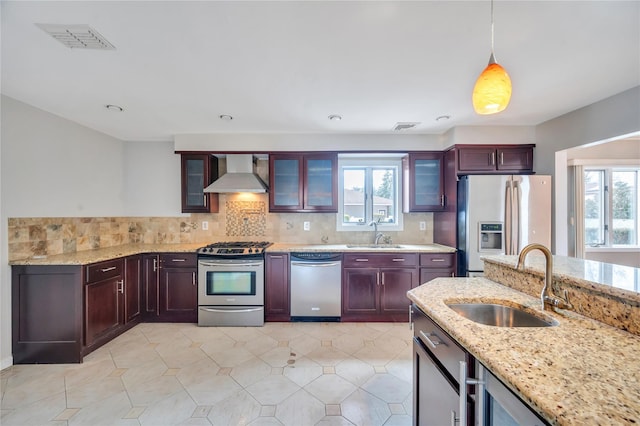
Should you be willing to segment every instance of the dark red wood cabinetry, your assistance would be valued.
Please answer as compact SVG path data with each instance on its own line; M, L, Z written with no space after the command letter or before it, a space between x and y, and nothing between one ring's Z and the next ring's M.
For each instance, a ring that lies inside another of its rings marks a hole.
M181 204L183 213L203 213L218 212L218 193L204 193L204 188L210 184L218 178L218 158L207 153L201 154L181 154Z
M197 255L193 253L163 253L161 254L150 254L144 255L143 267L144 271L144 321L159 322L197 322Z
M43 363L77 363L82 361L84 344L83 335L83 288L82 267L78 265L60 265L52 266L18 265L12 267L12 347L14 364Z
M498 146L486 145L456 145L455 149L457 153L457 170L458 174L490 174L533 173L533 150L535 145L502 145Z
M337 153L274 153L269 155L269 211L274 212L338 212L337 169Z
M86 266L85 282L85 345L90 347L101 339L105 339L123 324L123 300L121 296L124 292L124 259L117 259Z
M289 253L267 253L265 256L265 321L290 321L289 275Z
M80 363L84 356L133 326L140 321L140 263L142 257L138 255L85 265L28 265L12 266L12 322L13 360L14 364L31 363Z
M425 283L435 278L440 277L454 276L456 268L456 253L420 253L420 284Z
M342 321L408 321L408 309L410 302L405 293L418 284L418 255L411 253L383 253L346 253L343 260Z
M405 212L428 212L444 210L445 206L444 187L444 171L443 166L444 156L444 152L418 152L411 153L403 160L405 184L404 187L403 207Z

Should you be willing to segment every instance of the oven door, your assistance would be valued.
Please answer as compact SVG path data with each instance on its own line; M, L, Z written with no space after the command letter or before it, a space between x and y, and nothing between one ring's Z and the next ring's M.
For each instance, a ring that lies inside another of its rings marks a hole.
M264 259L198 259L198 305L221 306L264 306Z

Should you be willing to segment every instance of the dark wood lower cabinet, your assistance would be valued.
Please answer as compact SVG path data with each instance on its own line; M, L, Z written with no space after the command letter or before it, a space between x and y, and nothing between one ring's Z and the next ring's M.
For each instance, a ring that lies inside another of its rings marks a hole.
M85 288L85 345L90 347L92 345L102 337L115 331L122 323L121 316L122 308L120 288L123 282L122 275L116 277L93 283L87 284Z
M289 294L290 290L289 279L289 253L268 253L265 257L265 321L290 321L290 299Z
M197 255L193 253L163 253L143 255L144 306L143 313L144 321L155 322L197 322Z
M83 335L83 292L82 267L78 265L68 266L20 266L12 266L12 347L14 364L45 363L82 363Z
M408 321L408 309L410 302L406 295L409 290L418 284L418 255L408 253L388 254L350 253L344 255L343 266L342 321L383 321L404 322Z
M140 322L141 255L85 265L62 265L48 266L42 265L12 266L12 347L14 364L43 363L80 363L84 356Z
M162 268L159 282L160 292L160 296L159 319L172 322L197 322L197 268Z

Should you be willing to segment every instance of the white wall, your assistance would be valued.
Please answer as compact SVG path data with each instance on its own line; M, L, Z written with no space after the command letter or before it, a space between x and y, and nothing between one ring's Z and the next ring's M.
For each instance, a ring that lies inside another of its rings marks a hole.
M568 238L569 234L567 216L568 209L567 200L567 157L567 149L602 141L608 141L640 132L640 85L626 91L543 123L536 127L536 172L543 174L554 174L554 213L552 217L555 240L554 244L555 254L568 255Z
M124 210L127 216L181 216L181 188L180 175L181 171L180 156L173 152L173 142L126 142L124 146L125 194L125 205Z
M10 269L8 263L7 218L14 217L120 216L125 213L124 190L123 142L7 97L2 96L1 121L0 215L2 226L0 288L2 298L0 304L0 365L4 367L11 364L11 350Z

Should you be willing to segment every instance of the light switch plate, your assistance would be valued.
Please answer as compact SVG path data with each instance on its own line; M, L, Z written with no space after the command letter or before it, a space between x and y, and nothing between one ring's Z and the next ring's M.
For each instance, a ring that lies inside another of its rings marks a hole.
M305 231L309 231L310 229L310 223L309 221L305 221L303 224L303 228Z
M419 229L424 231L425 229L426 231L426 222L424 221L420 221L419 224Z
M207 221L203 221L202 224L202 230L208 230L208 223Z

